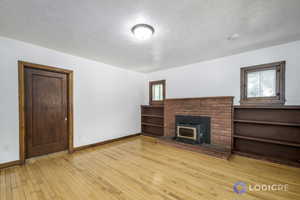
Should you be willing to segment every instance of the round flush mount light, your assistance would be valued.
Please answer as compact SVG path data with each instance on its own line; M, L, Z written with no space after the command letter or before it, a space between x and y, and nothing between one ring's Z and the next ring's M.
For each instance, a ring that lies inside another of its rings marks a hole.
M134 26L133 26L131 30L131 31L136 38L140 40L146 40L150 38L154 33L155 31L153 27L147 24L138 24Z

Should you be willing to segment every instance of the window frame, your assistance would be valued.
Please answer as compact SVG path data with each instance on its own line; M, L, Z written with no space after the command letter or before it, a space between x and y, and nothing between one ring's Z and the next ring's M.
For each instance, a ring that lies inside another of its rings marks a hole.
M241 94L240 103L242 105L253 105L280 106L284 105L286 100L285 97L285 68L286 62L284 61L279 61L281 62L276 62L259 65L245 67L241 68L240 74L241 80L241 86L240 84L241 90L240 89ZM247 73L252 72L264 71L266 70L276 70L276 96L268 97L247 97L248 79Z
M156 81L149 81L149 104L152 105L160 105L164 104L164 102L166 94L166 90L165 85L166 81L164 80L160 80ZM163 100L157 101L154 100L153 102L152 97L153 99L152 86L157 84L162 84L163 90Z

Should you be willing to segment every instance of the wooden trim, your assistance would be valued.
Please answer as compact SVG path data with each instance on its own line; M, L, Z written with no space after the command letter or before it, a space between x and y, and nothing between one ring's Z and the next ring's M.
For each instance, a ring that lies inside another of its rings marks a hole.
M138 136L142 134L140 133L136 133L136 134L125 136L118 138L104 141L96 143L91 144L78 147L74 147L73 150L74 152L77 151L83 150L89 148L98 146L114 142L118 141L132 137Z
M157 81L150 81L149 84L149 104L152 105L160 105L164 104L164 101L166 97L166 81L164 80L159 80ZM152 86L156 84L162 84L163 86L163 100L161 101L153 101L152 98L153 97L152 90Z
M68 88L68 150L70 154L74 151L73 148L73 71L71 70L63 69L49 66L31 63L30 62L18 61L18 65L19 99L19 135L20 157L20 164L25 164L26 155L25 157L26 149L25 140L26 136L25 121L25 90L24 73L25 67L29 68L38 69L49 71L66 74L68 78L67 80Z
M245 106L247 105L239 105L241 106L236 105L235 107L234 105L234 108L239 109L272 109L277 110L275 109L281 110L279 109L285 110L292 109L292 110L296 109L300 109L300 106L295 105L291 105L277 106L263 106L249 105Z
M70 70L54 67L45 65L37 64L32 63L23 61L18 61L18 63L24 67L25 66L30 68L37 69L45 70L54 72L68 74L72 74L73 72L74 71Z
M69 130L68 139L68 152L71 153L74 151L74 146L73 141L74 136L73 135L74 118L73 113L73 93L73 72L70 72L68 75L68 132Z
M14 161L3 163L0 164L0 169L6 168L19 165L21 164L20 160L15 160L17 161Z
M281 62L277 62L265 64L246 67L241 68L240 73L240 103L243 105L256 105L275 106L280 106L284 105L286 100L285 97L285 68L286 62L284 61L279 61ZM267 70L270 69L276 70L276 96L270 97L247 97L247 73L250 72L255 72L260 71Z
M234 96L217 96L215 97L200 97L184 98L169 98L164 100L166 101L170 101L185 100L195 100L210 99L222 99L226 98L230 99L234 99Z
M25 90L24 71L24 64L23 66L22 62L18 62L18 76L19 94L19 156L20 162L21 164L25 164Z

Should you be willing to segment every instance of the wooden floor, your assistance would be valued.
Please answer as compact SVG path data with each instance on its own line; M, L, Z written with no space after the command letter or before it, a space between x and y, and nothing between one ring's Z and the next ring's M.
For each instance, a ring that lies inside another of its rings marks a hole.
M296 200L300 199L300 169L247 158L238 156L234 156L228 161L192 152L161 144L155 143L155 139L142 136L131 138L77 152L71 155L64 152L37 158L29 160L25 166L19 166L0 170L0 199L34 199L41 200L46 199L57 200L61 199L80 200L96 199L107 200L133 200L137 199L144 200L209 200L213 199L224 200L246 200L265 199ZM233 184L238 181L242 181L248 184L288 184L288 191L247 192L243 194L237 194L233 192Z

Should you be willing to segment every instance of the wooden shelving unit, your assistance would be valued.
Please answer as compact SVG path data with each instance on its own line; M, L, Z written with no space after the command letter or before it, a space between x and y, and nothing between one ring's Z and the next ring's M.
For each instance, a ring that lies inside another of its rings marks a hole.
M277 122L263 121L247 120L234 120L234 122L242 123L257 124L270 125L285 126L295 126L300 127L300 124L298 123L293 123Z
M276 140L268 139L253 137L242 136L238 135L234 135L234 138L238 138L243 139L255 141L268 143L275 144L277 144L289 146L300 147L300 143L286 142Z
M159 124L148 123L142 122L142 125L149 126L159 127L163 127L163 125Z
M164 107L161 105L142 105L141 108L141 126L142 134L145 135L159 137L164 135Z
M298 106L265 107L245 106L234 106L234 125L233 146L234 152L239 154L261 158L268 160L280 161L282 163L300 165L300 107Z

